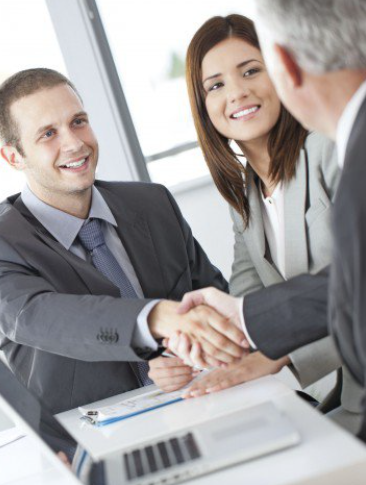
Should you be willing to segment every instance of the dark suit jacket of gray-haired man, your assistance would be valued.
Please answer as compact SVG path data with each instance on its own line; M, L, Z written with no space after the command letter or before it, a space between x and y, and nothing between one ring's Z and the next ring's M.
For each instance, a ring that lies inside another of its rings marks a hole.
M155 357L151 349L132 347L131 340L137 316L148 302L157 298L180 300L186 291L210 285L227 291L227 284L221 274L209 261L202 249L192 236L191 231L170 193L161 185L138 183L96 182L95 185L111 210L117 222L117 232L131 260L144 294L144 298L121 300L119 290L88 262L65 249L27 209L18 194L0 204L0 343L11 368L22 382L54 413L61 412L94 401L139 387L139 383L130 362Z
M333 212L334 246L333 255L333 264L331 268L329 317L330 329L346 365L355 379L366 389L366 199L365 195L366 167L366 96L353 126L347 148L343 172ZM364 402L365 418L359 436L366 442L366 400L364 395Z
M306 126L322 131L336 140L340 165L344 167L335 201L333 217L334 251L329 288L329 327L344 361L353 378L366 389L366 202L365 195L366 165L366 40L365 29L366 5L363 0L310 0L306 3L299 0L257 0L256 7L257 28L269 70L282 100L293 114ZM264 309L256 310L252 305L258 303L260 295L254 295L244 303L247 328L258 346L273 357L280 357L286 348L295 347L325 333L326 279L322 282L323 274L306 279L299 279L289 283L282 288L274 288L265 295L272 300L264 303ZM275 345L269 350L268 337L263 337L264 325L258 326L258 321L250 320L262 311L268 313L260 315L259 319L274 320L271 335L273 341L283 336L284 342ZM299 315L297 333L290 335L288 320ZM321 312L313 323L309 317L314 310L305 308L309 303ZM339 37L334 26L344 22L344 35ZM278 299L288 291L287 301L276 308ZM366 441L366 422L359 435ZM364 412L366 417L366 402L364 398ZM292 33L297 25L296 36ZM310 329L308 339L305 334Z

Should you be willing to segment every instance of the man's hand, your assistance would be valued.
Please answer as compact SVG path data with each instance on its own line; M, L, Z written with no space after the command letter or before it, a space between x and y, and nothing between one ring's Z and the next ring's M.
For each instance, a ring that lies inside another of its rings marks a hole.
M227 319L212 308L201 305L196 306L183 314L179 314L177 310L179 304L171 301L163 300L156 305L152 310L148 318L148 323L152 334L154 338L162 338L172 336L175 332L179 331L187 335L192 343L197 341L200 345L204 354L211 358L211 364L217 366L223 363L232 363L237 359L242 357L244 350L243 348L244 336L241 330Z
M291 362L288 356L278 360L271 360L266 357L260 352L255 352L247 356L243 357L239 363L229 365L224 369L217 369L211 372L206 376L196 382L184 392L183 397L186 398L196 397L226 389L242 383L250 381L270 374L274 374L280 371L283 367Z
M199 305L207 305L225 317L238 328L241 329L241 322L240 313L242 310L240 303L240 299L231 296L213 287L209 287L207 288L194 291L185 294L182 300L183 301L179 304L178 313L183 314ZM249 347L248 342L246 347Z
M175 391L185 386L194 378L198 375L200 371L195 370L191 367L187 365L178 357L171 358L167 357L159 357L149 361L150 370L148 375L160 389L166 392L170 392Z

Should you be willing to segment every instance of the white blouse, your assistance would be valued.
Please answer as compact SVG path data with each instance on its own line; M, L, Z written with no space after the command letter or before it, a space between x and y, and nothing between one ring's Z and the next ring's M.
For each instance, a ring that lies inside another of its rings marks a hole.
M278 183L271 197L265 197L261 188L260 190L262 203L261 206L265 233L270 249L272 259L281 275L286 279L285 256L285 231L284 208L284 191L282 183Z

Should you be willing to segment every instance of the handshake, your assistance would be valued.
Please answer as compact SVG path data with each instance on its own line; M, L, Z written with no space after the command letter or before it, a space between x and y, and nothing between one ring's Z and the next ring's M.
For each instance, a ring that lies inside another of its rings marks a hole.
M150 313L148 321L151 333L156 338L164 338L167 345L188 364L203 367L218 367L228 365L242 358L249 348L249 344L242 331L240 316L242 311L241 300L228 295L214 288L208 288L187 293L181 303L164 300L158 303Z

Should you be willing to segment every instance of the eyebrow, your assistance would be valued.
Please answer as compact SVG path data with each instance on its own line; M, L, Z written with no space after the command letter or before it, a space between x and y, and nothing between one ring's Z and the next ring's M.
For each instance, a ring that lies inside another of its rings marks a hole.
M38 129L35 134L35 137L39 136L39 135L48 130L54 127L54 125L53 124L49 124L44 126L43 126ZM74 119L81 116L85 116L88 117L87 113L85 111L81 111L73 115L72 119Z
M260 62L259 60L255 59L250 59L239 63L236 67L237 69L241 68L252 62ZM207 81L218 77L222 74L220 73L216 73L204 79L202 84L203 84Z

